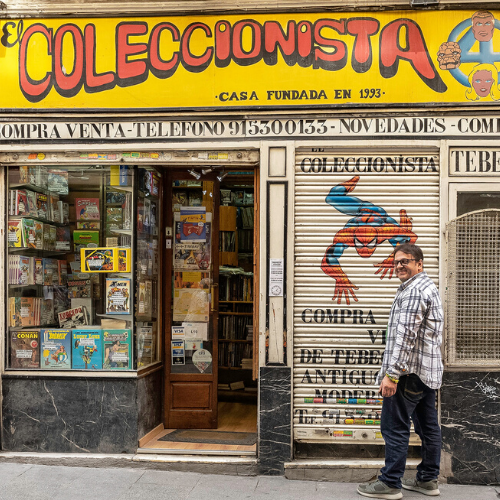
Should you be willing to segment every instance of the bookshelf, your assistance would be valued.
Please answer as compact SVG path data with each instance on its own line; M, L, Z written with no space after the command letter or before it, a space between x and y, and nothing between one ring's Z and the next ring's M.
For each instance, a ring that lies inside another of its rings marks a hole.
M235 244L231 251L231 259L221 259L219 273L219 396L232 400L243 397L252 399L256 397L255 383L252 379L253 353L253 290L254 286L253 265L253 248L254 244L253 227L253 184L240 184L241 179L228 176L229 180L221 186L220 229L221 238L220 252L225 255L222 238L234 240Z

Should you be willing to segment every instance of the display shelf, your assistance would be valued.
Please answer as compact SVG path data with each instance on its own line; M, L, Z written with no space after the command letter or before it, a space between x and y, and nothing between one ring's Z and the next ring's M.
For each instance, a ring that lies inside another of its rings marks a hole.
M47 224L58 226L69 226L71 222L57 222L49 219L41 218L36 216L30 215L9 215L9 220L28 219L32 219L42 223Z
M48 257L66 255L70 252L69 251L59 250L46 250L38 249L27 247L8 247L9 254L21 254L27 257L35 256L42 257Z
M226 339L219 339L218 342L233 343L253 343L253 341L251 340L244 340Z
M253 312L242 312L224 311L219 311L219 315L224 315L243 316L253 316Z

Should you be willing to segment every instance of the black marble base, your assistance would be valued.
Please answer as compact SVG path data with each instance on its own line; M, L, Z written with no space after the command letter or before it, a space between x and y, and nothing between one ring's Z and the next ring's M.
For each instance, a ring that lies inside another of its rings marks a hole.
M138 433L139 439L156 427L162 423L162 407L163 385L163 371L159 370L137 380L137 392L138 414L139 418L138 425Z
M444 461L442 469L448 476L448 482L464 484L500 484L500 421L499 417L500 409L500 374L496 372L445 372L441 392L441 422L442 428ZM451 471L446 471L446 463L451 464Z
M260 367L260 399L259 418L260 422L259 449L259 473L267 475L284 475L284 463L291 460L292 452L291 419L291 367Z
M2 451L37 452L86 453L133 453L137 450L138 434L137 379L55 378L17 378L4 375L2 379L3 400L2 405Z

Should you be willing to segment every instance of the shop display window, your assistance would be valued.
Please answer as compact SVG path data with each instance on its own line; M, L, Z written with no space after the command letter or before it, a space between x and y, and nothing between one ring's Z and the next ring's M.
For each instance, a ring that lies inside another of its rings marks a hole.
M30 165L8 167L7 212L7 326L6 367L13 370L39 370L130 371L143 368L159 360L158 322L159 287L159 244L161 176L155 169L146 167L101 165L69 166Z

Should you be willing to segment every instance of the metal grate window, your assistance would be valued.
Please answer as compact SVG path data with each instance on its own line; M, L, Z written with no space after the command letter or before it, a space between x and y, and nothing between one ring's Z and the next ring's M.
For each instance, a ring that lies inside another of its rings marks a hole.
M490 209L469 213L452 220L447 226L448 247L447 264L447 317L446 358L448 366L500 366L500 323L498 319L500 308L500 264L498 254L500 243L500 209Z

